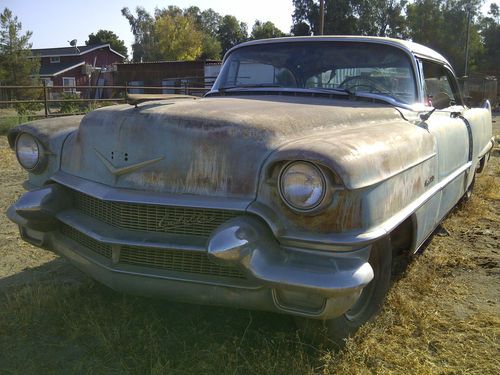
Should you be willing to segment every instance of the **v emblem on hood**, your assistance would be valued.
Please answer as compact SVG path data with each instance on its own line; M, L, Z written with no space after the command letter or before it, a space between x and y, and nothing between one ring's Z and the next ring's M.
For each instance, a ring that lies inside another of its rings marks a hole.
M155 158L155 159L148 160L134 164L119 168L114 167L98 150L94 148L96 154L105 166L109 171L109 172L115 176L119 176L125 174L130 173L148 165L150 165L164 159L164 157Z

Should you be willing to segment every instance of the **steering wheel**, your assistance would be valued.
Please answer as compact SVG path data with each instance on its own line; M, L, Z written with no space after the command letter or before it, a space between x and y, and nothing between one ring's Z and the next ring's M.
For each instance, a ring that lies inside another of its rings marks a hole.
M342 81L338 87L346 89L350 91L357 91L355 90L350 90L359 87L367 87L371 93L375 92L376 93L390 93L390 90L389 90L381 84L371 78L366 76L359 75L355 76L348 77Z

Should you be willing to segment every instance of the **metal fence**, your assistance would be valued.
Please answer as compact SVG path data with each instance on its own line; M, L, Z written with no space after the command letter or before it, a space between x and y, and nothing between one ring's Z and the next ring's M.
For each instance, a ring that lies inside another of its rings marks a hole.
M0 85L0 125L8 123L16 126L16 118L18 123L42 118L80 114L84 114L91 110L102 106L125 103L127 94L136 93L156 93L161 94L166 92L178 94L201 96L209 90L209 86L205 84L197 86L192 85L192 76L190 80L178 80L174 86L111 86L107 85L85 86L54 86L45 84L28 86Z
M463 95L468 98L470 106L479 106L486 98L490 101L493 107L499 106L500 88L497 78L493 76L477 76L467 77L462 77L460 80Z

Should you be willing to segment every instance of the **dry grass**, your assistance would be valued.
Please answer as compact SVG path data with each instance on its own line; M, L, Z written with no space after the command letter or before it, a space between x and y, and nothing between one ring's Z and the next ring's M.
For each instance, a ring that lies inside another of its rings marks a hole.
M466 205L452 213L443 224L445 230L431 239L422 254L416 255L402 277L397 280L390 292L382 312L348 341L345 350L338 352L311 346L301 341L290 317L274 314L180 304L120 295L88 279L66 264L43 251L24 244L14 237L15 228L2 217L0 223L8 241L0 242L1 262L11 258L12 268L3 267L0 282L0 373L8 374L301 374L499 374L500 370L498 337L500 333L499 294L500 187L499 174L500 158L496 157L489 166L489 174L478 178L475 195ZM2 210L22 190L17 188L22 176L1 139L0 148L0 167L7 178L2 179L3 197L0 201ZM30 268L24 270L23 263Z

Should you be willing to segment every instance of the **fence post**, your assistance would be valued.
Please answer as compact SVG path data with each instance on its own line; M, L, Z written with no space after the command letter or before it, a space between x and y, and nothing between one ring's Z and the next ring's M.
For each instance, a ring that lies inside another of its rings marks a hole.
M47 84L45 80L43 82L44 101L45 116L47 119L48 115L48 110L47 93Z

